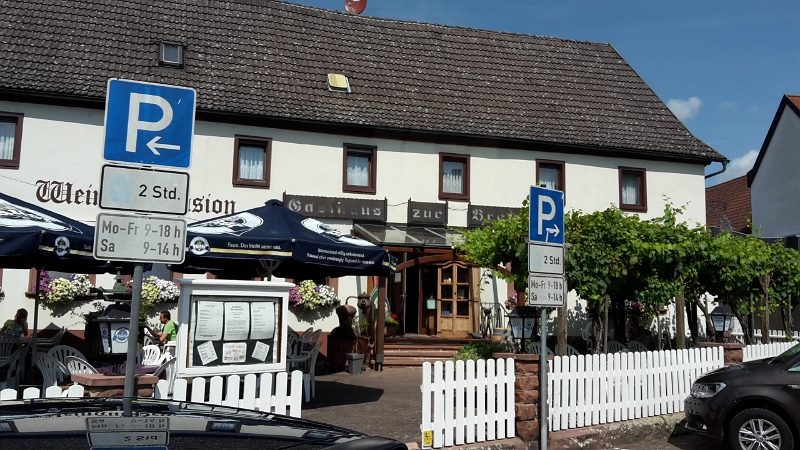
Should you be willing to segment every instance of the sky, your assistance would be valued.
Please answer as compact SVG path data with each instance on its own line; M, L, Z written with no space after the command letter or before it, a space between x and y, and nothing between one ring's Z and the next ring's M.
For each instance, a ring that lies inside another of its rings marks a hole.
M726 172L708 179L708 187L746 174L752 167L783 96L787 94L800 95L800 28L795 23L800 14L800 1L693 0L650 1L643 0L368 0L367 7L361 15L555 37L611 44L694 135L730 159ZM288 0L293 3L344 11L344 0ZM722 164L716 163L706 167L707 174L721 170Z

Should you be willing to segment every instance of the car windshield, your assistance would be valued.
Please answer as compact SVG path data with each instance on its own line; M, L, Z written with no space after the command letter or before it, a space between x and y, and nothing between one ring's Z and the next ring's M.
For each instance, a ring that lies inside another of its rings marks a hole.
M800 352L800 345L795 345L781 354L772 359L770 363L773 364L781 364L785 363L791 359Z

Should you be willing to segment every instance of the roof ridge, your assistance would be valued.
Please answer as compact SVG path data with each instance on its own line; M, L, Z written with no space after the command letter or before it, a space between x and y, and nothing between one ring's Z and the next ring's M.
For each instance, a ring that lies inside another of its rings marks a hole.
M364 15L353 15L343 11L293 3L287 0L228 0L234 2L241 2L246 4L250 4L261 1L271 3L277 3L293 7L335 14L355 20L368 20L386 23L422 25L437 28L452 30L479 31L499 35L515 36L528 38L533 37L549 40L553 40L561 42L569 42L613 47L610 43L566 38L500 30L445 24L439 24L431 22L397 19L391 19L374 16Z

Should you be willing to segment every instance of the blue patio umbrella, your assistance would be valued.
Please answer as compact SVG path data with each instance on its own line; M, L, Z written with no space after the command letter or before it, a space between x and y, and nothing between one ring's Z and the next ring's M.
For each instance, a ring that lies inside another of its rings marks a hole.
M208 271L225 278L245 279L276 276L297 279L312 279L350 275L387 275L395 272L396 260L387 250L286 208L281 200L268 200L264 206L237 213L192 223L187 229L188 250L183 264L169 267L174 271L186 273L200 273Z
M43 269L75 273L101 273L121 271L128 273L133 270L131 265L97 260L93 256L94 227L4 194L0 193L0 268L28 269L33 268L37 269L37 281ZM35 285L35 302L32 347L36 351L36 333L38 333L38 308L40 297L38 281Z

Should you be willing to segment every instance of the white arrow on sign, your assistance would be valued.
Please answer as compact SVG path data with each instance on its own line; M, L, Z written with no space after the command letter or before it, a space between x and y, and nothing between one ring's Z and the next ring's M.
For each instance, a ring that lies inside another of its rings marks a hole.
M158 142L161 136L156 136L146 144L149 149L156 155L161 155L157 149L172 150L180 150L180 146L171 144L162 144Z
M547 234L547 238L549 238L549 234L553 234L554 237L557 237L559 235L560 231L557 224L554 224L554 228L546 228Z

